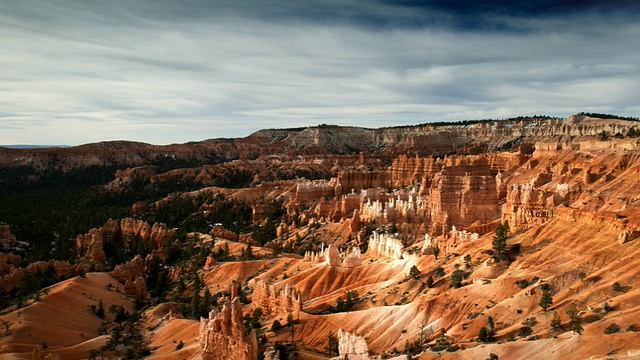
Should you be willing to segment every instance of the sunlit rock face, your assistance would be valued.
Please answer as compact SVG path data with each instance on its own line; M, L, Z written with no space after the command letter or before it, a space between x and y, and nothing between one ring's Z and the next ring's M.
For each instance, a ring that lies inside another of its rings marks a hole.
M255 331L252 330L248 335L243 323L242 307L238 298L224 305L220 312L213 310L209 313L209 319L201 318L199 334L201 353L202 360L226 360L230 359L247 360L253 360L257 359L258 346Z
M302 309L302 294L293 285L287 284L282 289L278 290L273 285L269 285L261 280L257 280L254 285L254 288L252 296L252 303L263 310L263 314L267 316L281 314L298 314Z

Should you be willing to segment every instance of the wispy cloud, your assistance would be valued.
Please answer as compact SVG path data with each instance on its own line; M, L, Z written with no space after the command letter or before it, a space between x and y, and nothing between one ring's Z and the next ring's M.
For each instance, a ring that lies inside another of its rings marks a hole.
M565 116L579 111L602 111L637 116L637 95L640 91L640 24L627 13L611 7L597 13L598 2L590 1L591 6L561 13L559 8L548 4L532 11L519 1L514 9L483 9L459 0L460 12L442 2L372 1L365 8L357 1L304 2L222 1L215 2L181 1L80 2L59 0L55 2L9 1L0 14L0 65L4 70L0 77L0 143L45 143L74 144L113 139L127 139L159 143L182 142L207 138L245 136L258 129L328 123L374 127L444 120L497 117L542 113ZM536 16L522 15L527 9Z

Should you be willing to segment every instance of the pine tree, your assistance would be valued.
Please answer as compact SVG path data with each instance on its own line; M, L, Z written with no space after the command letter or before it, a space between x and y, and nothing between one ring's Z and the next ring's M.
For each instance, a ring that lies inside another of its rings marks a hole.
M96 316L100 318L100 319L104 319L105 314L105 310L104 305L101 299L100 299L98 307L96 312Z
M539 302L539 306L545 311L546 311L550 308L553 303L553 301L552 296L550 291L543 291L542 296Z
M496 228L494 237L493 238L492 247L495 253L494 257L497 261L501 261L506 259L506 249L507 239L508 239L507 235L510 230L509 224L505 220L505 222L501 224Z
M416 265L413 265L410 270L409 273L409 277L413 277L413 278L417 279L421 276L421 272L420 271L417 267Z
M567 308L565 312L569 318L570 320L570 324L571 330L580 335L584 329L581 325L582 321L582 319L579 314L579 312L575 303L571 303Z
M434 243L431 248L432 250L432 252L436 260L437 260L440 253L440 249L437 243L438 242L434 242Z
M204 296L203 294L202 300L200 313L202 317L207 317L211 306L212 298L211 294L208 287L205 287Z
M557 331L556 332L562 329L562 321L559 314L558 313L554 311L553 317L550 323L550 325L553 331Z

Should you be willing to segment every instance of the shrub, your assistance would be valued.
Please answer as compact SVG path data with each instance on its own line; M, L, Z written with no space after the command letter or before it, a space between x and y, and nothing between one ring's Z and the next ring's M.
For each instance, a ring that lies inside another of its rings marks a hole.
M515 282L515 283L520 289L524 289L529 286L529 282L525 279L523 279Z
M413 265L410 270L409 273L409 277L413 277L414 279L418 279L421 275L421 273L419 269L418 269L416 265Z
M179 350L183 348L184 346L184 342L182 340L177 344L176 349L177 350Z
M578 276L581 280L585 280L586 276L586 273L582 272L581 271L578 275Z
M612 289L617 292L621 292L622 290L622 288L620 284L618 283L620 282L614 282L612 285Z
M611 334L620 332L621 330L620 326L614 323L613 323L608 326L608 327L604 329L604 333L607 334Z
M519 336L523 338L528 336L532 334L533 331L531 327L527 326L523 326L525 327L521 327L518 332L518 336Z
M445 271L444 270L442 267L438 267L432 271L432 275L435 277L441 278L442 277L445 275Z
M478 335L478 341L482 342L486 342L489 340L488 333L487 329L484 326L480 328Z
M277 331L283 328L282 324L277 320L275 320L272 325L271 330L272 331Z
M451 278L451 286L455 288L458 288L462 286L462 282L464 277L464 272L461 270L456 270L452 273Z

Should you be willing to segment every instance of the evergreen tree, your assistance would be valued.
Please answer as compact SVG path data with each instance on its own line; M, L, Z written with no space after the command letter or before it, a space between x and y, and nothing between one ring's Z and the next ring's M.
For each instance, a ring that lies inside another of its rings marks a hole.
M440 249L437 243L438 242L434 242L434 243L431 248L433 254L436 260L437 260L440 253Z
M418 269L416 265L413 265L410 270L409 272L409 276L415 278L413 279L418 279L421 275L421 273L419 269Z
M104 305L102 300L100 299L96 313L96 316L100 318L100 319L104 319L105 314L105 310Z
M574 302L567 307L567 308L565 312L569 318L570 320L570 324L571 330L580 335L584 329L581 325L582 321L582 319L576 306Z
M478 340L481 342L487 342L488 340L488 332L486 328L484 326L480 328L478 335Z
M550 325L553 331L560 331L562 328L562 321L559 314L558 313L554 311L553 317L550 323Z
M329 356L333 355L335 353L337 356L338 352L338 341L334 334L330 331L328 334L328 346L327 348Z
M464 277L464 273L463 271L458 269L453 272L451 276L451 286L455 288L458 288L462 286L462 282Z
M551 292L547 290L548 291L543 291L542 296L539 302L539 306L545 311L546 311L550 308L553 303Z
M510 230L509 224L505 220L505 222L501 224L496 228L494 237L493 238L492 247L495 253L494 257L497 261L501 261L506 259L506 249L507 239L508 239L507 235Z
M210 310L212 301L212 297L208 287L205 287L204 296L203 294L200 313L202 317L208 317L208 314Z

